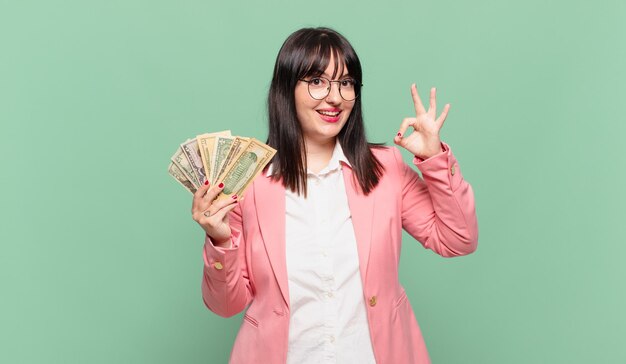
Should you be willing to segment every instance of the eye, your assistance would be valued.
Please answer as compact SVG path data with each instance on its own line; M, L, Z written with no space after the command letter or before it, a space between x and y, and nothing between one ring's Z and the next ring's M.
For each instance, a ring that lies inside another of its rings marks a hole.
M354 79L344 79L342 80L341 81L341 86L345 88L353 88L356 83Z
M320 78L312 78L309 82L311 85L318 86L322 85L324 83L322 79Z

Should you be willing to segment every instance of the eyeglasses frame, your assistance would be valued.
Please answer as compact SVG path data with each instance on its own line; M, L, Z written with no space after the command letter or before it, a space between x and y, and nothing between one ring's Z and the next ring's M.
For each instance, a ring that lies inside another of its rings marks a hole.
M341 92L341 82L345 80L331 80L325 77L320 76L316 76L308 80L301 78L297 79L307 83L307 89L311 97L316 100L322 100L326 98L330 93L332 89L332 83L334 82L338 83L338 90L340 95L343 100L348 101L353 101L360 96L360 89L363 85L356 82L356 79L350 78L355 81L355 98L350 100L346 99ZM311 94L310 88L312 80L317 78L327 80L330 85L327 90L327 94L323 97L319 99L315 97ZM358 91L356 90L358 85Z

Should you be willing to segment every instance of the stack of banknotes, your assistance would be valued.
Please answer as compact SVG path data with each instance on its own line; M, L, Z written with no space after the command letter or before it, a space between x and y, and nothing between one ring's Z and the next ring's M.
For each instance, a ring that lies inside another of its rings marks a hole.
M208 180L211 186L224 182L224 187L217 199L229 197L235 194L240 197L254 179L270 161L277 151L256 139L238 136L232 136L230 130L219 132L199 135L182 143L171 158L171 162L168 168L168 173L192 194Z

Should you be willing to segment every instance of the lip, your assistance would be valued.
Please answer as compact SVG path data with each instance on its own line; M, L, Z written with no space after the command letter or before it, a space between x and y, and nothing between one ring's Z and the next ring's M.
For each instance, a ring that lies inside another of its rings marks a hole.
M319 117L324 121L330 123L335 123L339 121L340 119L341 114L342 110L337 108L329 108L325 109L317 109L316 111ZM319 113L319 111L334 112L338 112L337 116L332 116L326 115Z

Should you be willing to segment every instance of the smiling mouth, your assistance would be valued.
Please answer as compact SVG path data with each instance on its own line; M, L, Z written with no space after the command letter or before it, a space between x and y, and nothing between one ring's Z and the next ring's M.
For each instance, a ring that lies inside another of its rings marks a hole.
M338 117L341 112L342 111L331 111L317 110L318 113L325 116L332 117Z
M338 115L341 114L341 111L336 111L320 110L316 110L318 114L331 118L335 118L340 116Z

